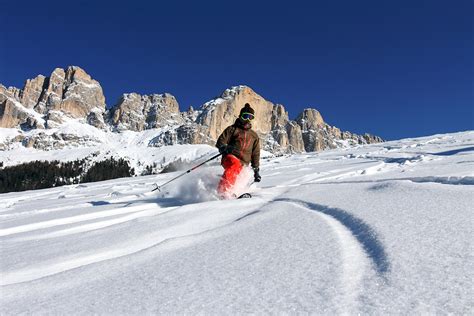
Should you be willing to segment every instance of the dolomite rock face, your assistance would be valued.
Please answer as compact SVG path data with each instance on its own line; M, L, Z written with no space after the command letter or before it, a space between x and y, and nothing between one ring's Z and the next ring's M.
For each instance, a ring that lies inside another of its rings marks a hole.
M73 118L80 118L84 119L89 123L93 123L95 127L104 128L105 124L103 118L105 111L105 98L101 87L99 83L90 77L85 71L78 67L69 67L64 71L61 69L56 69L51 76L47 92L46 108L52 110L60 111Z
M47 84L41 97L38 101L35 106L35 110L40 113L45 114L56 109L60 109L60 105L63 98L65 87L65 83L66 71L61 68L56 68L48 79ZM57 123L61 123L58 120Z
M19 89L15 87L9 87L8 89L4 87L4 86L0 84L0 93L3 93L8 96L12 98L16 101L20 102L20 101L22 90Z
M297 117L296 121L301 128L304 147L305 151L318 151L322 150L326 148L332 148L337 146L332 143L333 138L327 131L327 125L324 121L321 115L317 110L313 109L306 109Z
M314 109L309 108L304 110L303 111L299 116L298 116L296 120L301 127L303 132L314 130L324 127L325 123L321 115L318 111Z
M0 92L0 127L9 128L15 127L21 124L26 122L29 117L28 113L23 106L18 106L16 101L14 99L7 97L4 93Z
M0 127L11 128L20 127L24 129L44 128L45 122L38 113L31 109L28 109L19 102L19 90L14 88L6 88L2 85L0 85Z
M13 142L20 142L25 146L46 150L62 148L70 146L95 146L107 138L103 133L120 133L126 131L140 132L150 130L147 135L153 135L146 140L148 146L162 146L180 144L208 144L213 146L221 132L238 118L241 108L248 102L255 111L255 118L252 122L253 128L260 137L263 149L278 154L317 151L343 146L381 142L382 138L368 134L357 135L327 124L317 110L308 108L298 115L296 120L291 120L283 105L270 102L245 85L235 86L227 89L219 96L205 103L201 107L180 112L178 101L169 93L144 95L133 93L124 94L115 105L106 110L105 98L100 84L82 69L76 65L65 68L56 68L48 78L42 75L26 81L23 89L12 87L7 88L0 84L0 127L21 129L21 135L0 144L0 148L8 148ZM53 131L27 134L32 129L48 129ZM76 127L68 128L71 124Z
M289 120L288 115L283 106L279 104L276 105L259 95L249 87L240 85L227 89L218 97L205 103L200 109L200 113L196 120L197 123L207 128L210 138L215 141L223 130L228 126L234 123L245 103L249 103L255 111L255 118L252 122L252 127L259 135L263 141L263 148L272 152L300 152L304 150L300 129L295 123Z
M111 109L109 114L110 118L110 123L118 130L125 130L140 131L153 128L160 128L172 125L178 125L184 123L179 110L178 102L175 97L167 93L163 94L141 95L134 93L129 93L122 96L117 104Z
M40 117L46 122L43 127L48 127L50 119L53 126L64 122L58 115L48 115L50 111L62 112L66 118L81 119L85 122L99 128L105 128L103 116L105 112L105 98L101 86L97 81L93 79L82 69L76 66L71 66L64 69L60 68L56 68L49 77L40 75L33 79L28 79L21 90L14 88L5 89L2 85L0 93L4 104L5 98L10 98L8 109L6 103L4 112L0 121L0 127L13 127L26 123L34 117L37 122ZM22 105L17 107L14 111L11 103L12 99ZM22 108L30 111L19 110Z
M201 108L201 112L197 119L197 123L204 126L209 129L209 134L212 139L217 139L221 132L228 126L234 123L238 117L241 109L245 103L249 103L255 111L255 118L252 122L253 129L260 134L266 134L270 132L271 128L271 120L273 108L273 104L256 93L250 88L246 86L238 86L225 90L220 97L205 103Z
M249 87L240 85L227 89L218 97L205 103L200 109L195 122L208 130L209 137L215 141L222 131L228 126L234 123L245 103L249 103L255 111L255 118L252 122L253 129L257 132L263 141L263 149L276 153L316 151L342 146L344 141L350 145L382 141L379 137L369 135L361 136L352 134L347 132L343 133L338 129L325 123L323 118L317 110L309 108L304 110L295 121L291 121L283 105L273 103L264 99Z
M338 128L325 123L320 113L316 109L307 108L297 117L296 121L301 128L301 130L304 146L304 150L308 152L335 148L339 147L342 141L347 141L348 145L364 144L376 143L384 141L380 137L371 135L369 134L359 135L348 132L343 132Z
M24 107L29 108L34 108L38 103L43 92L45 83L47 78L42 75L40 75L35 78L27 80L21 93L20 94L20 101Z
M278 104L273 107L271 121L272 125L271 132L266 138L264 148L272 152L278 152L282 153L287 152L300 152L304 151L303 141L301 135L301 130L299 126L293 122L289 120L289 116L283 105Z

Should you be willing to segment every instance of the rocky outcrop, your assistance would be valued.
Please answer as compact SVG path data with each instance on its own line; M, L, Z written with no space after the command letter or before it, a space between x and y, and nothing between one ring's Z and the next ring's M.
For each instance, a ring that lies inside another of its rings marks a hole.
M265 136L264 148L272 152L300 152L304 151L304 146L300 127L289 119L288 112L284 109L283 105L277 104L273 108L271 119L271 131Z
M27 112L21 105L19 106L16 101L12 100L13 99L7 97L0 92L0 127L5 127L9 128L18 126L23 123L26 122L29 116Z
M64 74L63 87L62 92L60 86L57 84L61 84L62 68L56 77L58 81L55 85L50 82L48 90L52 96L63 96L59 102L53 102L49 105L52 110L59 110L69 115L74 118L87 118L91 112L100 113L105 113L105 98L101 87L99 83L91 78L85 71L78 67L68 67ZM58 92L54 91L55 88Z
M168 145L187 144L207 144L212 146L215 144L215 140L209 137L208 133L208 129L198 124L193 123L191 124L186 124L173 128L167 130L159 134L155 137L149 142L148 146L159 147Z
M148 146L161 146L179 144L208 144L213 145L222 131L236 120L243 105L248 102L255 110L256 119L252 121L253 129L261 136L263 149L275 153L285 153L317 151L342 146L380 142L381 138L367 134L358 135L342 131L336 127L328 125L317 110L309 108L304 110L295 120L291 120L283 105L270 102L247 86L241 85L227 89L219 96L207 102L196 110L190 107L188 111L180 112L179 105L175 97L167 93L161 94L142 95L135 93L123 94L117 103L107 110L102 89L99 83L78 66L64 68L56 68L49 77L40 75L33 79L27 80L23 89L0 87L0 127L19 128L23 130L60 128L72 120L112 132L133 131L137 132L153 129L155 134L148 142ZM21 142L26 146L42 149L62 148L70 145L77 146L100 143L101 139L93 137L81 136L75 137L72 133L52 132L24 136Z
M22 143L25 147L33 148L46 151L71 147L85 147L94 146L100 145L100 141L94 137L81 135L81 136L70 134L55 133L51 134L41 133L29 135L21 139Z
M105 98L101 86L97 81L93 79L82 69L76 66L71 66L65 69L56 68L49 77L40 75L33 79L27 80L22 90L14 88L5 89L5 88L0 89L0 96L4 102L6 98L12 99L21 104L21 107L17 106L15 111L11 110L13 105L9 104L9 110L4 112L0 121L0 127L13 127L24 124L28 119L41 117L45 122L44 127L54 126L63 123L66 118L81 119L85 122L99 128L105 128L105 124L103 116L105 109ZM48 115L52 111L60 112L62 115ZM32 115L26 115L23 109L32 110L25 112ZM22 107L22 110L17 110Z
M10 128L19 127L23 129L44 128L45 121L41 116L33 110L25 107L18 101L19 97L19 89L11 88L6 89L3 85L0 85L0 127Z
M338 128L325 123L320 113L316 109L307 108L297 117L296 121L301 128L302 136L304 144L304 150L308 152L314 151L318 151L340 147L345 141L347 145L367 144L381 142L383 141L380 137L371 135L369 134L359 135L348 132L343 132Z
M249 103L255 111L255 118L252 122L253 128L264 141L263 144L264 149L273 152L300 152L304 151L303 140L301 134L301 128L294 122L289 120L288 114L285 110L283 105L277 104L276 105L260 96L249 87L241 85L227 89L218 97L206 103L201 107L201 111L196 120L197 123L207 128L210 138L215 140L226 127L234 123L239 114L242 107L245 103Z
M163 94L141 95L134 93L129 93L122 96L117 104L109 111L110 122L118 131L126 130L141 131L146 129L159 128L171 125L179 125L183 123L183 120L179 110L179 106L175 97L168 93Z
M296 121L291 121L283 105L270 103L247 86L237 86L226 90L218 97L204 104L199 115L196 120L197 123L207 128L211 139L215 140L226 127L233 123L238 116L241 108L246 103L250 103L255 110L255 120L251 123L263 141L263 148L274 153L301 152L318 151L341 146L341 140L347 140L349 144L358 144L380 142L380 138L368 135L362 136L352 134L347 132L341 133L340 130L325 123L320 113L314 109L306 109L297 117Z
M208 128L210 137L215 140L225 128L234 122L238 116L241 109L245 103L250 103L255 110L255 119L252 123L254 130L261 134L267 134L271 129L271 122L269 119L272 115L274 105L256 93L250 88L246 86L237 86L224 91L221 96L206 103L201 107L201 113L197 118L196 122Z
M333 139L338 137L333 135L329 131L330 127L325 123L321 115L317 110L313 109L306 109L297 117L296 121L301 128L305 151L309 152L312 151L319 151L328 148L333 148L337 146L333 141Z
M33 108L38 104L44 89L45 84L47 81L47 77L40 75L33 79L28 79L25 84L24 87L20 93L20 102L27 108Z

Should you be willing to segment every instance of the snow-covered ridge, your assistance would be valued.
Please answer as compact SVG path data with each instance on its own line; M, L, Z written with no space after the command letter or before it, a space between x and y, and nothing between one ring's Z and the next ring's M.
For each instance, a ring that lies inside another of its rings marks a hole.
M98 129L92 126L72 120L66 124L54 129L38 130L23 132L16 129L0 129L0 142L11 143L10 140L20 137L27 139L45 139L54 138L50 141L56 143L61 147L38 149L26 147L14 142L7 150L0 151L0 159L5 167L38 160L50 161L57 160L65 162L83 158L96 152L94 160L99 161L112 157L116 159L123 158L130 162L131 167L135 169L136 174L141 174L147 166L156 165L155 172L159 172L162 168L176 160L192 161L210 152L215 151L213 147L206 145L181 145L158 147L153 146L156 135L162 135L163 130L148 130L141 132L125 131L121 133L115 133ZM71 141L62 143L62 139L73 137L78 137L75 144ZM184 152L180 150L186 148Z

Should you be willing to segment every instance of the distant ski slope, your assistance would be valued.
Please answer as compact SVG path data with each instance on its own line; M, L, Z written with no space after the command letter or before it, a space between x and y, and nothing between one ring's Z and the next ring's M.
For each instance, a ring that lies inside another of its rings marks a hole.
M253 199L219 200L213 191L223 169L216 163L203 167L172 183L160 194L150 194L154 182L163 183L180 173L120 179L34 191L0 194L1 285L0 314L10 315L25 313L72 314L135 314L154 313L177 314L309 313L320 314L471 314L474 309L473 295L474 149L474 131L388 142L381 144L261 160L262 181L248 189L242 186L237 190L252 192ZM173 149L178 157L180 148L189 155L189 147L178 146Z

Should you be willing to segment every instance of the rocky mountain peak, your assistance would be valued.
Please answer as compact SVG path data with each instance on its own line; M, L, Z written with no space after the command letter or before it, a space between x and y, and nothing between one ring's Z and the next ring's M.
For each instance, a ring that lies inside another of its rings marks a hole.
M243 85L237 85L239 86L234 86L225 90L224 91L220 97L225 99L228 98L234 98L238 95L247 94L255 94L255 93L250 87Z
M65 69L57 67L48 78L40 74L35 78L26 80L23 89L9 88L8 92L0 89L0 103L4 111L0 123L0 127L16 127L20 125L24 128L38 128L53 127L64 122L67 118L80 119L97 127L104 128L105 124L102 116L105 111L105 98L100 84L78 66L70 66Z
M307 108L303 110L303 111L297 118L296 120L301 127L304 132L311 130L316 130L316 129L324 127L325 123L322 116L321 115L316 109L311 108Z
M260 135L264 149L276 153L300 152L321 150L351 144L379 142L380 138L368 134L363 136L341 131L337 128L326 124L317 109L307 108L299 115L295 121L291 120L283 105L270 102L246 85L234 86L224 90L221 95L205 103L200 107L195 109L191 107L186 112L180 112L178 101L170 93L143 95L132 93L123 94L115 105L106 110L105 98L100 84L81 68L76 66L70 66L66 68L56 68L49 77L41 75L26 81L23 89L0 87L0 127L19 128L23 130L61 127L73 120L108 131L118 132L128 130L139 132L148 129L156 129L156 135L147 145L152 146L205 143L213 145L220 134L226 127L234 123L245 103L249 103L255 111L255 118L252 122L253 129ZM38 148L56 148L72 142L84 144L73 135L51 135L47 139L25 139L19 138L23 143ZM60 144L54 143L56 139L63 139Z
M216 140L220 133L228 126L232 124L238 117L241 109L245 103L249 103L255 111L255 119L252 121L253 129L263 134L268 133L271 129L271 119L273 108L273 104L259 95L249 87L241 85L227 89L218 97L205 103L201 109L201 113L197 118L196 122L209 128L210 136Z
M182 123L182 120L179 109L179 105L176 99L173 95L167 93L161 94L142 95L135 93L123 94L118 103L111 108L109 112L110 120L111 124L118 130L126 130L141 131L147 129L164 127L168 125L174 125Z

